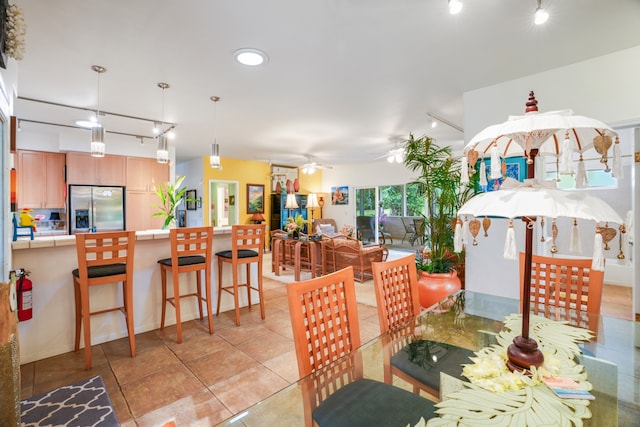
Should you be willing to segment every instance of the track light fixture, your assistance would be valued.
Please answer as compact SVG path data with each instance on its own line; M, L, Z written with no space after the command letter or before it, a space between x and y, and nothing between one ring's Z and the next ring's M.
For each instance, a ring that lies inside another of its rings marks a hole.
M164 123L164 109L165 103L164 99L165 89L167 89L171 86L168 83L160 82L156 85L162 89L162 122L160 126L160 132L162 132L158 137L158 142L156 156L158 163L164 164L168 163L169 159L167 133L163 131Z
M535 11L534 20L535 25L539 25L543 24L548 20L549 16L548 12L544 9L542 8L541 4L541 0L537 0L537 7Z
M220 97L216 96L211 96L210 98L214 103L214 143L211 144L210 149L210 167L217 169L222 169L220 159L219 149L219 145L217 142L216 134L217 130L217 104L220 100Z
M91 128L91 156L96 157L104 157L105 153L104 133L104 129L99 121L100 111L100 78L101 74L107 71L106 68L98 65L94 65L90 68L98 74L97 110L95 115L96 119L96 125Z
M463 5L461 1L459 0L448 0L449 13L453 15L459 13L462 9Z
M456 130L462 133L464 133L464 129L461 127L435 114L431 113L426 113L426 115L430 120L431 118L431 122L430 124L431 128L435 128L439 122Z

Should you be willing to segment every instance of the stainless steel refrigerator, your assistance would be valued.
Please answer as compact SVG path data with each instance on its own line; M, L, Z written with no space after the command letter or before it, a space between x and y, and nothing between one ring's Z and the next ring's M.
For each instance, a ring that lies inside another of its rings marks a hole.
M125 230L125 196L124 187L69 185L69 233L72 234L92 232L115 231Z

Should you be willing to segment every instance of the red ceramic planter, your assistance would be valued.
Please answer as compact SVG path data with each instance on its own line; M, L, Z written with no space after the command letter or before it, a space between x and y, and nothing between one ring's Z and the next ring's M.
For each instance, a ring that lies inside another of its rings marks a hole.
M421 308L428 308L450 295L461 289L461 282L455 270L449 273L430 273L422 271L418 280L419 297Z

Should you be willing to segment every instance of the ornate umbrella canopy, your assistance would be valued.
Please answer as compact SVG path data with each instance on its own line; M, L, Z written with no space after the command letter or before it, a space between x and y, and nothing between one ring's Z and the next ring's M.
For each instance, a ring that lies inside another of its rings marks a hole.
M561 173L573 175L572 160L574 151L581 154L593 147L601 156L601 161L605 166L605 170L609 171L608 160L608 151L614 143L614 170L616 155L619 151L617 133L601 121L583 116L575 115L572 110L563 110L539 113L534 93L530 92L529 100L526 104L526 114L521 116L510 116L507 121L487 127L471 139L464 149L466 162L473 167L478 158L492 157L492 162L497 162L499 157L505 158L510 157L523 156L532 161L531 151L535 149L542 155L555 155L562 161ZM493 172L496 165L492 165L492 178L497 178L497 172Z
M618 213L605 202L598 198L583 192L559 190L560 189L529 186L530 187L506 188L504 184L500 190L479 194L473 197L459 209L458 215L487 216L507 218L538 217L556 218L563 217L576 218L604 222L623 224L623 220Z

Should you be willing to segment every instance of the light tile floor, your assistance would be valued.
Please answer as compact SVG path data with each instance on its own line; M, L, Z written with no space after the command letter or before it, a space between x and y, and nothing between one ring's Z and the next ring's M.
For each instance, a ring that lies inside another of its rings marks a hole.
M177 425L213 425L254 404L298 379L297 365L287 304L285 284L264 278L266 320L260 318L259 306L241 309L241 326L235 326L233 312L225 312L214 318L214 335L209 335L206 323L196 320L183 323L183 343L177 345L175 326L136 335L137 356L132 359L129 354L128 339L124 338L92 347L93 368L85 371L83 352L71 352L21 366L22 380L21 398L26 398L97 374L102 375L119 420L125 426L160 426L173 419ZM379 334L376 308L359 304L362 340L366 341Z
M232 312L225 312L214 318L215 334L209 335L206 324L196 320L183 323L183 344L176 344L175 326L136 335L137 355L134 359L129 356L128 342L125 338L92 347L93 369L84 370L83 352L72 352L21 366L23 399L98 374L102 375L120 422L125 426L160 426L173 419L178 426L197 425L213 425L250 406L298 379L297 365L287 305L286 290L284 283L264 278L266 319L260 319L259 307L241 309L241 326L235 326ZM605 286L602 307L603 313L618 317L631 318L630 289L617 286ZM376 307L359 304L358 308L363 343L379 334Z

